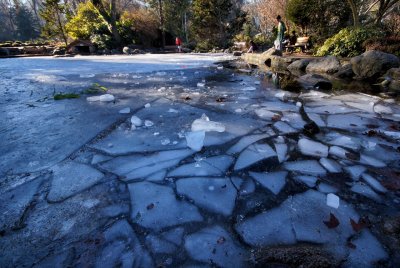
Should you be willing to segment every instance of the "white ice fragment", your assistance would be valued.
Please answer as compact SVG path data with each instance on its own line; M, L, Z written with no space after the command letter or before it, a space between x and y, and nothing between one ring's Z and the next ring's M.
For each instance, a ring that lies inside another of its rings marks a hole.
M294 133L298 132L298 131L286 123L281 121L277 121L273 126L281 133L279 134L285 134Z
M340 204L340 198L336 195L332 193L328 193L330 194L327 194L327 201L326 201L328 206L333 208L338 209Z
M199 82L198 84L197 82L197 87L202 88L203 88L205 87L205 83L203 83Z
M315 142L308 139L303 138L298 141L298 147L302 154L312 156L323 157L327 157L328 155L328 147L318 142Z
M205 131L192 131L194 132L189 132L185 134L187 145L188 147L195 151L200 151L202 148L204 144L205 135Z
M255 109L255 113L261 118L267 120L272 120L274 118L278 118L282 117L278 114L274 112L269 111L267 108L261 108L256 110Z
M260 85L260 81L255 81L254 84L256 85Z
M99 99L102 102L111 102L115 100L115 97L113 95L109 94L103 94L105 95L101 95Z
M178 111L172 108L171 108L167 111L170 113L178 113Z
M256 143L251 145L240 154L235 165L234 170L239 170L245 168L254 164L264 159L265 159L276 156L275 152L269 145L265 144L260 144Z
M304 160L302 161L296 161L288 162L284 163L284 167L288 170L291 171L298 172L309 175L325 175L326 171L317 161L313 160Z
M368 165L375 167L382 168L382 167L386 167L386 164L383 162L375 158L365 155L362 154L360 158L360 163Z
M88 97L85 99L89 102L93 102L100 101L100 96L90 96L92 97Z
M376 113L383 114L392 114L393 112L393 110L389 107L379 104L374 106L374 110Z
M282 143L276 143L274 144L276 151L279 163L281 163L287 160L288 156L287 158L288 146L286 144Z
M132 126L134 126L138 127L142 125L142 121L139 117L135 116L132 116L131 118L131 122Z
M346 150L340 147L336 146L332 146L331 148L330 146L329 153L330 155L335 156L339 158L345 159L349 158L347 156L349 152Z
M298 107L302 107L302 103L300 102L296 102L296 106Z
M80 78L91 78L95 77L95 74L80 74Z
M331 159L325 158L321 158L320 161L319 161L322 166L330 172L333 173L340 173L342 170L341 166L335 161Z
M362 173L364 173L366 171L366 167L359 165L355 165L357 166L353 166L345 167L345 169L350 175L353 180L359 180Z
M223 70L223 66L218 66L217 69L219 70Z
M153 122L149 120L145 120L145 123L144 123L146 127L151 127L155 124Z
M170 139L166 138L167 139L162 139L161 142L162 145L167 145L171 143Z
M376 201L380 201L381 200L380 196L373 191L370 187L364 184L360 183L357 183L352 186L351 191L367 197Z
M146 108L150 108L152 106L150 105L152 104L148 103L143 106Z
M380 192L380 193L384 193L387 192L386 188L383 187L379 181L374 178L370 175L366 173L363 173L361 176L374 190Z
M277 98L283 101L284 101L286 96L287 96L286 92L278 92L280 93L276 93L275 96Z
M240 90L244 91L252 91L256 90L256 88L251 86L247 87L245 87Z
M157 136L161 134L159 132L155 132L154 131L153 136Z
M252 135L246 136L242 138L233 146L226 152L229 154L233 154L241 152L243 150L250 145L262 139L266 138L270 136L269 134L258 134L256 135Z
M398 140L400 140L400 132L392 131L383 131L383 134L391 138Z
M222 123L211 121L209 119L204 113L200 119L198 119L194 120L191 126L191 129L193 132L198 131L202 131L209 132L214 131L219 132L223 132L225 131L225 127Z
M118 112L121 114L129 114L130 112L130 108L128 107L123 109L122 109Z

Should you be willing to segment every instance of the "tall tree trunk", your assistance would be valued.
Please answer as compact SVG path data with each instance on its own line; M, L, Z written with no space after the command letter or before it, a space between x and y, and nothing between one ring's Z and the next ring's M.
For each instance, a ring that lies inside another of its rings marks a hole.
M159 11L160 23L162 43L162 48L165 48L166 43L165 38L165 32L164 17L162 4L162 0L158 0L159 7Z
M68 41L64 30L64 26L62 24L59 11L60 10L56 9L57 17L57 22L62 35L62 37L64 41L66 46L68 46Z
M116 2L115 0L111 0L111 4L110 8L111 8L110 12L111 14L108 13L101 0L92 0L92 3L103 18L106 21L108 29L112 35L118 47L122 46L121 42L122 40L117 27L117 19Z
M347 0L347 1L349 4L352 12L354 27L359 27L360 23L359 25L359 17L357 7L354 1L355 0Z

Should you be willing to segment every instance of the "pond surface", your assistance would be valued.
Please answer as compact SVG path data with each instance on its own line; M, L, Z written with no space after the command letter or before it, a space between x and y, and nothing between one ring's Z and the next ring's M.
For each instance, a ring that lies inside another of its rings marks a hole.
M227 58L225 56L169 55L147 55L126 57L82 57L69 59L9 59L0 62L1 125L0 130L0 262L2 267L18 266L179 267L244 267L284 265L363 267L396 267L400 262L399 255L400 123L400 106L393 100L357 92L303 90L297 93L280 90L272 84L269 76L228 69L213 63ZM88 88L108 88L93 95L112 94L116 99L110 102L88 101ZM78 93L80 98L55 101L52 96L56 93Z

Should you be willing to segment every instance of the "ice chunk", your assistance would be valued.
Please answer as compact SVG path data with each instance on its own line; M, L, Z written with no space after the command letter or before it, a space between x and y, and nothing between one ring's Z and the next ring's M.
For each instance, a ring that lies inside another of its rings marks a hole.
M236 188L232 184L228 178L185 178L177 181L176 184L178 193L186 196L194 200L194 204L207 210L211 212L217 213L226 216L230 216L234 209L237 192Z
M205 135L205 131L192 131L194 132L189 132L185 134L187 145L190 148L195 151L200 151L202 148L204 144Z
M236 225L235 228L237 232L244 240L247 243L254 247L264 247L288 244L294 244L297 242L292 228L292 224L290 212L287 209L275 208L251 218L248 218L244 221Z
M342 171L342 167L335 161L331 159L325 158L321 158L319 161L322 166L330 172L333 173L340 173Z
M103 94L105 95L101 95L99 99L102 102L111 102L115 100L115 97L113 95L109 94Z
M350 175L353 180L359 180L361 176L361 174L365 172L366 171L366 167L358 165L354 166L345 167L345 169Z
M398 140L400 140L400 132L394 131L383 131L384 135L385 135L391 138Z
M229 154L235 154L240 152L247 147L252 144L262 139L264 139L270 137L270 135L268 134L256 134L258 135L254 135L246 136L240 139L238 143L237 143L233 146L226 152Z
M84 190L89 188L98 182L102 179L104 175L97 170L87 165L77 163L73 162L68 162L57 165L52 168L53 172L53 178L51 188L47 198L50 201L55 202L64 200Z
M279 193L284 187L286 183L286 177L288 173L284 171L279 171L277 172L263 173L249 172L250 175L263 186L268 189L277 196Z
M203 219L196 207L186 202L177 200L174 191L170 188L166 186L162 186L147 182L140 182L127 185L128 186L131 198L131 220L144 227L158 230L167 227L185 223L188 222L202 221Z
M157 253L160 254L161 253L170 254L174 253L177 249L176 245L173 244L168 241L166 241L154 235L150 234L151 235L147 235L146 240L146 244L149 249L154 253L157 254Z
M309 113L307 114L309 118L313 121L320 127L325 127L326 125L326 124L320 115L315 113Z
M120 110L119 113L122 114L129 114L130 112L130 108L128 107L125 108Z
M209 131L223 132L225 131L225 127L222 123L211 121L209 119L204 113L200 119L193 120L195 121L192 124L191 129L193 132L200 131L211 132Z
M317 103L324 106L314 107L305 107L305 111L308 113L327 114L332 114L332 116L343 116L340 114L345 114L355 112L359 112L359 110L346 107L347 106L340 105L336 105L332 104L328 105L323 105L322 101ZM309 106L308 103L307 106Z
M165 146L166 145L170 144L171 143L170 139L166 138L161 140L161 144Z
M379 181L374 178L370 175L366 173L363 173L361 176L374 190L380 192L380 193L384 193L387 192L386 188L383 187Z
M309 175L325 175L326 171L317 161L313 160L304 160L302 161L296 161L288 162L284 163L284 166L287 170Z
M318 142L315 142L308 139L303 138L298 141L298 146L300 151L305 155L321 157L327 157L328 155L328 147Z
M198 84L197 82L197 87L202 88L203 88L205 87L205 83L203 83L199 82Z
M239 170L245 168L254 164L264 159L265 159L276 156L275 152L269 145L265 144L260 144L256 143L251 145L240 154L238 158L234 168L235 170Z
M256 89L256 87L250 86L246 87L240 89L243 91L255 91Z
M350 253L346 259L346 262L344 263L344 267L362 267L369 268L376 267L376 263L381 260L387 259L389 256L384 249L378 240L371 234L369 230L364 229L358 237L350 242L355 246L355 250L350 250Z
M281 115L274 112L269 111L267 108L262 108L255 110L255 113L261 118L267 120L273 120L273 118L281 118Z
M281 163L287 160L288 156L287 157L288 147L286 144L278 143L276 143L274 144L276 151L279 162L280 163Z
M146 127L150 127L154 126L154 123L153 122L149 120L145 120L144 124Z
M326 193L334 193L338 191L337 188L334 187L328 184L324 183L320 183L317 188L319 192Z
M374 106L374 110L376 113L383 114L392 114L393 112L393 111L390 107L379 104Z
M361 153L360 162L360 163L368 165L375 167L382 168L382 167L386 167L386 164L383 162L375 158L362 154Z
M143 106L146 108L150 108L152 106L150 105L152 104L148 103Z
M304 125L306 125L306 123L302 118L302 116L298 113L288 112L284 112L281 121L286 122L292 127L298 129L303 129Z
M374 102L345 102L346 105L362 110L367 112L371 113L373 112Z
M284 134L295 133L299 131L295 129L286 123L281 121L278 121L280 122L276 122L273 126L282 134Z
M352 186L351 191L367 197L376 201L380 202L381 199L379 195L374 192L370 187L362 183L356 183Z
M131 117L131 121L130 119L132 125L139 127L142 125L142 120L138 117L134 115L134 116Z
M334 132L328 133L325 138L328 140L326 142L330 144L355 150L359 150L361 146L361 142L360 140L353 137L346 136L339 133Z
M338 209L340 204L340 198L336 195L332 193L328 193L330 194L327 194L327 202L326 200L327 205L333 208Z
M117 157L105 163L101 164L101 167L109 171L124 177L124 180L145 179L143 178L147 177L152 174L174 166L178 164L181 160L193 154L194 152L188 149L183 150L174 150L159 152L144 156L140 154L138 155Z
M201 161L183 165L170 172L167 176L176 177L184 177L189 176L187 177L200 176L223 176L234 161L234 157L222 155L220 156L212 157L201 160Z
M79 74L80 78L91 78L95 77L95 74L80 74L80 76Z
M220 226L215 226L209 228L203 229L195 233L186 236L184 246L190 257L197 261L215 264L220 267L245 267L245 263L247 262L249 257L245 249L244 249L235 241L233 239L229 233Z
M92 97L88 97L85 99L89 102L95 102L100 101L100 96L90 96Z
M316 183L318 179L316 177L312 176L300 175L301 176L296 176L293 178L297 181L301 182L305 184L309 187L312 188L316 186Z
M340 147L336 146L331 146L329 150L329 155L344 159L348 159L349 153L350 152Z
M358 116L358 115L351 114L347 114L345 115L332 115L328 116L327 125L328 127L341 129L348 130L355 130L362 129L360 130L367 128L366 124L367 125L371 124L376 126L377 122L368 118Z

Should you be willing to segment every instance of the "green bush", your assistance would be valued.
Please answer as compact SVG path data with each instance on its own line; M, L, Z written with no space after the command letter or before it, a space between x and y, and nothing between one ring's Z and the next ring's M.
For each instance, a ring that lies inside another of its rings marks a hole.
M325 56L330 55L346 57L351 57L362 54L365 50L365 43L368 39L375 38L379 38L383 37L383 32L373 28L356 28L351 27L343 29L338 33L325 41L323 45L316 51L316 56Z

